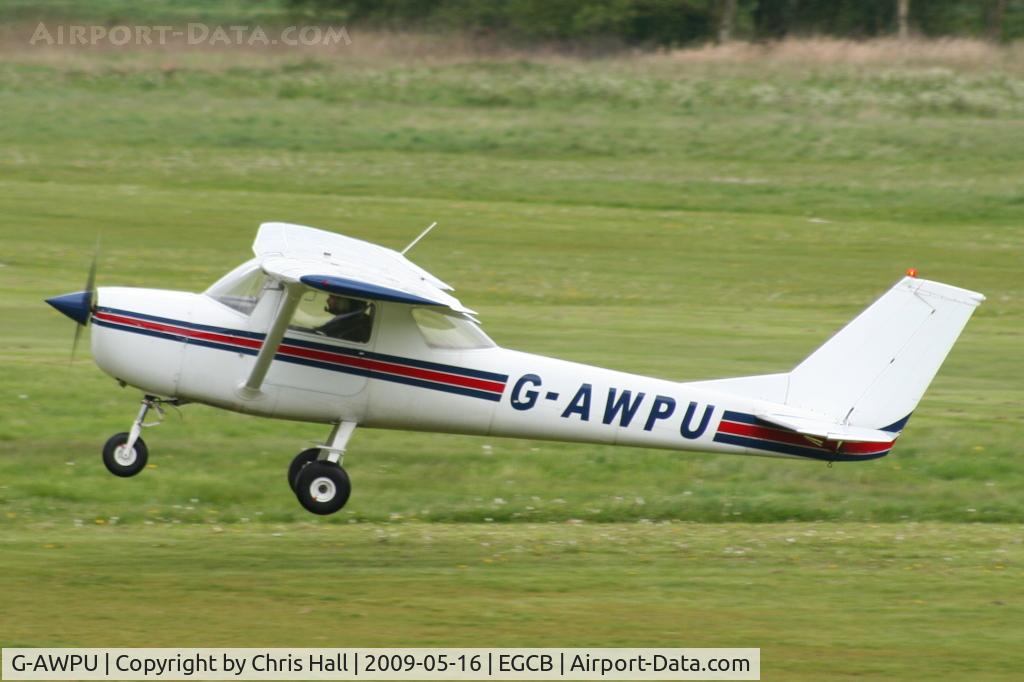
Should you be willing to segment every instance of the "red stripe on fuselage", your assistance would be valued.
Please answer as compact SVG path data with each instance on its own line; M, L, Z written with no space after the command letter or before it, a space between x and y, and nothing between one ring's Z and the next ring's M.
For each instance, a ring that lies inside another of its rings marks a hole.
M390 374L501 394L505 387L505 383L440 371L420 368L389 362L281 343L277 354L309 359ZM258 350L262 345L262 340L234 336L130 317L104 312L96 312L95 317L104 321L170 334Z
M147 320L123 316L105 312L98 312L94 315L99 319L129 326L182 336L232 345L236 345L254 349L258 349L263 345L261 340L239 337L199 330Z
M412 367L363 357L356 357L308 348L282 344L279 353L291 356L330 362L377 372L381 372L497 393L502 393L505 387L504 383L438 371Z
M724 420L719 424L718 432L773 441L776 442L817 449L823 452L837 452L841 454L874 454L891 449L894 442L884 443L845 443L837 450L833 447L827 447L828 443L835 445L835 441L825 441L823 445L817 445L801 434L762 426Z

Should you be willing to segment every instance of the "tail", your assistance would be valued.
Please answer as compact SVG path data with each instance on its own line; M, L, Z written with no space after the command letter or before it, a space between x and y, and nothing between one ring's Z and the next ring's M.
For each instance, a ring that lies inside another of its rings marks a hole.
M799 365L790 373L785 404L829 415L838 423L888 430L913 412L974 310L985 299L981 294L937 282L906 277L886 293Z
M985 297L981 294L949 285L908 276L903 279L789 373L700 383L731 393L782 403L800 413L811 411L835 424L893 432L899 432L915 408L973 312Z

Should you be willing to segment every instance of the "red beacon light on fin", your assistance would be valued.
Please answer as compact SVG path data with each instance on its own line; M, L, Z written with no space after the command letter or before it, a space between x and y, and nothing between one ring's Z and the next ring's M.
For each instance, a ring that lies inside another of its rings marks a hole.
M915 278L918 276L918 272L916 268L911 267L907 269L906 274L909 277Z

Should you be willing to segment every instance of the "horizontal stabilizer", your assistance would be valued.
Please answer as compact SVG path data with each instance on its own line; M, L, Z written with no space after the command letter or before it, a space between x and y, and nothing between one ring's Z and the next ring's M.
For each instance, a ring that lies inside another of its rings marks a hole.
M825 420L781 414L757 413L757 417L762 420L807 436L815 437L831 441L877 443L892 443L899 433L833 423Z

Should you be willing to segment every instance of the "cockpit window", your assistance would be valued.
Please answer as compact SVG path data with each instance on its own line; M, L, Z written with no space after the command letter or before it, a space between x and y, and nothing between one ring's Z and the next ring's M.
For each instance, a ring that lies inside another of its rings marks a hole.
M432 348L447 349L477 349L495 347L493 341L482 331L478 325L466 316L452 312L426 308L412 308L412 315L427 344Z
M367 343L371 335L375 310L374 304L370 302L317 291L308 291L302 296L289 327L291 329L357 343Z
M217 301L237 311L247 315L252 313L267 282L267 277L260 269L256 268L232 282L226 281L214 286L208 293Z

